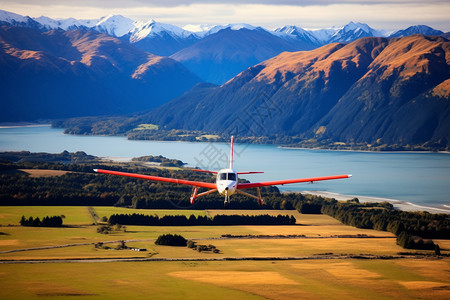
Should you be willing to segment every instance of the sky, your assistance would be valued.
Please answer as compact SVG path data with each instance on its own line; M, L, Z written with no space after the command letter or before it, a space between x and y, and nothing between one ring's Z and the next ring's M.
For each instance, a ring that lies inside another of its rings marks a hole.
M0 9L31 17L45 16L55 18L95 19L112 14L119 14L137 21L148 21L153 19L159 22L172 24L182 27L189 24L216 24L245 23L270 29L274 29L286 25L295 25L310 29L344 25L351 21L365 23L376 29L394 30L403 29L413 25L424 24L445 32L450 31L450 0L343 0L339 1L319 0L234 0L227 1L201 0L184 1L180 0L34 0L0 0Z

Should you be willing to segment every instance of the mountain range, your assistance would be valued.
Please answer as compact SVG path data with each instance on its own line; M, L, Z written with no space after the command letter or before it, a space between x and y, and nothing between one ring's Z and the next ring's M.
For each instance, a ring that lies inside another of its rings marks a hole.
M204 26L195 32L153 21L139 23L118 15L94 20L31 18L0 11L0 86L1 96L0 121L23 121L113 114L118 115L133 113L131 117L119 118L121 125L117 127L118 119L103 117L69 121L65 123L80 127L70 132L113 134L124 133L132 126L142 124L156 124L162 129L202 130L209 133L234 133L240 136L288 137L313 143L324 143L380 145L424 145L436 149L448 149L450 145L450 49L448 35L427 26L415 26L393 33L375 30L364 24L351 22L342 28L307 30L294 26L285 26L272 31L247 24L234 24L219 26Z
M137 122L157 124L166 129L202 130L215 133L233 133L239 136L298 136L304 140L329 141L346 144L359 143L374 145L437 145L449 148L450 137L450 42L442 37L427 37L420 34L401 38L362 38L349 44L333 43L310 51L286 52L247 69L222 86L200 85L174 100L139 117Z
M107 34L80 29L65 31L60 28L45 32L36 29L23 27L0 26L0 82L1 98L0 121L24 121L79 116L128 113L145 110L156 107L185 92L201 80L180 63L170 58L153 55Z
M174 59L180 61L204 81L220 84L224 83L240 72L253 65L286 51L310 50L334 42L350 42L362 37L376 36L381 37L399 37L418 33L426 35L441 35L443 32L424 25L412 26L404 30L389 32L385 30L375 30L366 24L350 22L346 26L311 30L304 29L297 26L283 26L272 31L261 27L257 27L247 24L235 24L208 26L200 26L186 25L183 29L174 25L157 22L153 20L146 22L134 21L120 15L110 15L98 19L84 20L78 20L73 18L56 20L47 17L31 18L0 10L0 24L31 27L45 31L55 29L71 30L78 29L93 30L111 35L153 54L163 56L170 56ZM190 29L196 31L189 31L184 28Z

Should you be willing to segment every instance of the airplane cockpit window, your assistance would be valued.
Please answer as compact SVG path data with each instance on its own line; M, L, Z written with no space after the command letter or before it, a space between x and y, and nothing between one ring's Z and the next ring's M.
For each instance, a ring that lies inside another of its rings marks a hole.
M228 173L228 180L235 181L236 181L236 174L234 173Z
M218 176L219 180L227 180L236 181L236 174L234 173L219 173Z

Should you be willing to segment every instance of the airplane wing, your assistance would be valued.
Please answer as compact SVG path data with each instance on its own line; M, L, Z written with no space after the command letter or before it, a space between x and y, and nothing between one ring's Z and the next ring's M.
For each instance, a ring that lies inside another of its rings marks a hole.
M192 181L172 178L155 176L145 175L140 174L123 172L106 170L98 169L94 169L95 172L100 173L115 175L130 177L143 179L157 181L167 182L181 184L207 188L212 189L216 189L217 187L215 183L202 182L198 181Z
M239 183L237 187L237 189L244 189L258 187L276 185L280 185L296 183L309 182L320 181L329 180L340 179L349 178L353 176L348 174L349 175L340 175L332 176L318 177L308 178L294 179L288 180L270 181L266 182L250 183Z

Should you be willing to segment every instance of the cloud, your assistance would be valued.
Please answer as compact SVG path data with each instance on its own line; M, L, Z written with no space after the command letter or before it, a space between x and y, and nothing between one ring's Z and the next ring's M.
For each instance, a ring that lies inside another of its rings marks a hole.
M337 0L339 1L333 0L229 0L224 3L224 0L217 1L219 0L129 0L127 1L119 0L39 0L1 0L0 4L5 3L13 3L27 5L54 6L81 7L106 8L154 7L167 7L186 6L194 4L251 4L272 5L307 6L339 5L344 4L364 5L387 4L423 4L424 0ZM447 3L449 0L427 0L426 4L434 4Z

